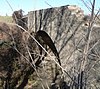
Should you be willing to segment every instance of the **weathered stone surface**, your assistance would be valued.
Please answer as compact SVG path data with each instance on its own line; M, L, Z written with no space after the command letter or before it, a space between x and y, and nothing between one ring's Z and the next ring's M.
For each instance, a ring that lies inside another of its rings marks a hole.
M39 30L43 30L47 32L53 40L57 48L57 49L59 52L61 59L63 58L62 63L65 59L66 61L66 59L70 53L69 54L69 50L72 51L73 51L72 45L71 41L72 43L72 39L74 39L74 36L76 33L77 35L80 30L81 32L80 31L80 35L83 30L81 30L80 29L82 24L82 20L83 19L79 20L81 18L77 18L75 14L72 14L71 10L67 8L70 6L61 6L63 7L55 8L46 9L30 12L29 13L29 29L30 29L35 32ZM66 51L66 56L65 54Z
M74 81L78 82L78 77L81 76L76 73L80 73L81 69L81 66L85 64L83 61L84 61L84 58L85 48L87 44L87 40L90 40L89 46L90 47L87 49L92 51L90 51L88 51L86 65L90 66L94 63L95 62L90 59L96 60L95 59L99 60L97 56L97 54L94 58L91 52L96 49L97 53L100 53L99 47L98 45L100 44L99 37L100 39L100 33L99 31L100 27L98 27L94 26L92 31L91 32L90 39L87 39L88 34L87 33L89 29L88 27L90 22L89 19L84 19L85 17L83 11L78 7L73 5L71 6L65 6L54 8L44 9L36 11L32 11L27 15L29 15L28 19L29 23L28 26L30 30L30 32L34 31L35 32L39 30L43 30L47 32L53 40L56 46L59 53L62 64L62 67L72 76L76 78L76 80ZM65 73L66 81L70 81L70 78ZM97 45L94 47L93 46L97 41ZM88 70L86 66L84 70ZM94 78L92 76L91 82ZM91 48L92 46L93 48L92 50L91 49ZM91 72L90 70L89 72ZM90 64L91 62L91 65Z

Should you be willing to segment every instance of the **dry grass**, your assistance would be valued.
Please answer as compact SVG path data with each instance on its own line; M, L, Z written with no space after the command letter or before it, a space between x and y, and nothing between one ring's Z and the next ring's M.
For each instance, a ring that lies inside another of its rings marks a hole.
M0 16L0 22L3 22L12 23L13 21L11 16Z

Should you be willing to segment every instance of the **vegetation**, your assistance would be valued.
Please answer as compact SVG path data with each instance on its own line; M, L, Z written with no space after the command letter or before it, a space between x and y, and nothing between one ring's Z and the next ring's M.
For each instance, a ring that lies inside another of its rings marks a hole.
M11 16L0 16L0 22L4 22L11 23L13 22L13 20Z

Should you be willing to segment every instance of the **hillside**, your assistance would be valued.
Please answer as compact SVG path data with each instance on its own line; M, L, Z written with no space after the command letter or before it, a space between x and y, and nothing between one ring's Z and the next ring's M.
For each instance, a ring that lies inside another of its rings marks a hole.
M5 22L12 23L12 17L10 16L0 16L0 22Z

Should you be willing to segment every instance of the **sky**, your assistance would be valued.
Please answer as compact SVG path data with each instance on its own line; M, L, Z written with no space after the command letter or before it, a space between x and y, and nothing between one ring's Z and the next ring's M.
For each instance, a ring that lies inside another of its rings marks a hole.
M84 9L84 13L86 14L90 14L90 12L83 3L82 0L4 0L0 0L0 15L4 16L7 15L11 16L13 12L13 11L21 9L25 12L23 13L26 14L30 11L32 11L36 10L49 8L53 7L57 7L67 5L75 5L79 6L83 11ZM95 4L96 7L94 8L98 10L100 7L100 0L96 0L96 6ZM91 6L89 2L89 1L93 1L91 0L83 0L88 4L86 5ZM6 2L8 1L9 3Z

